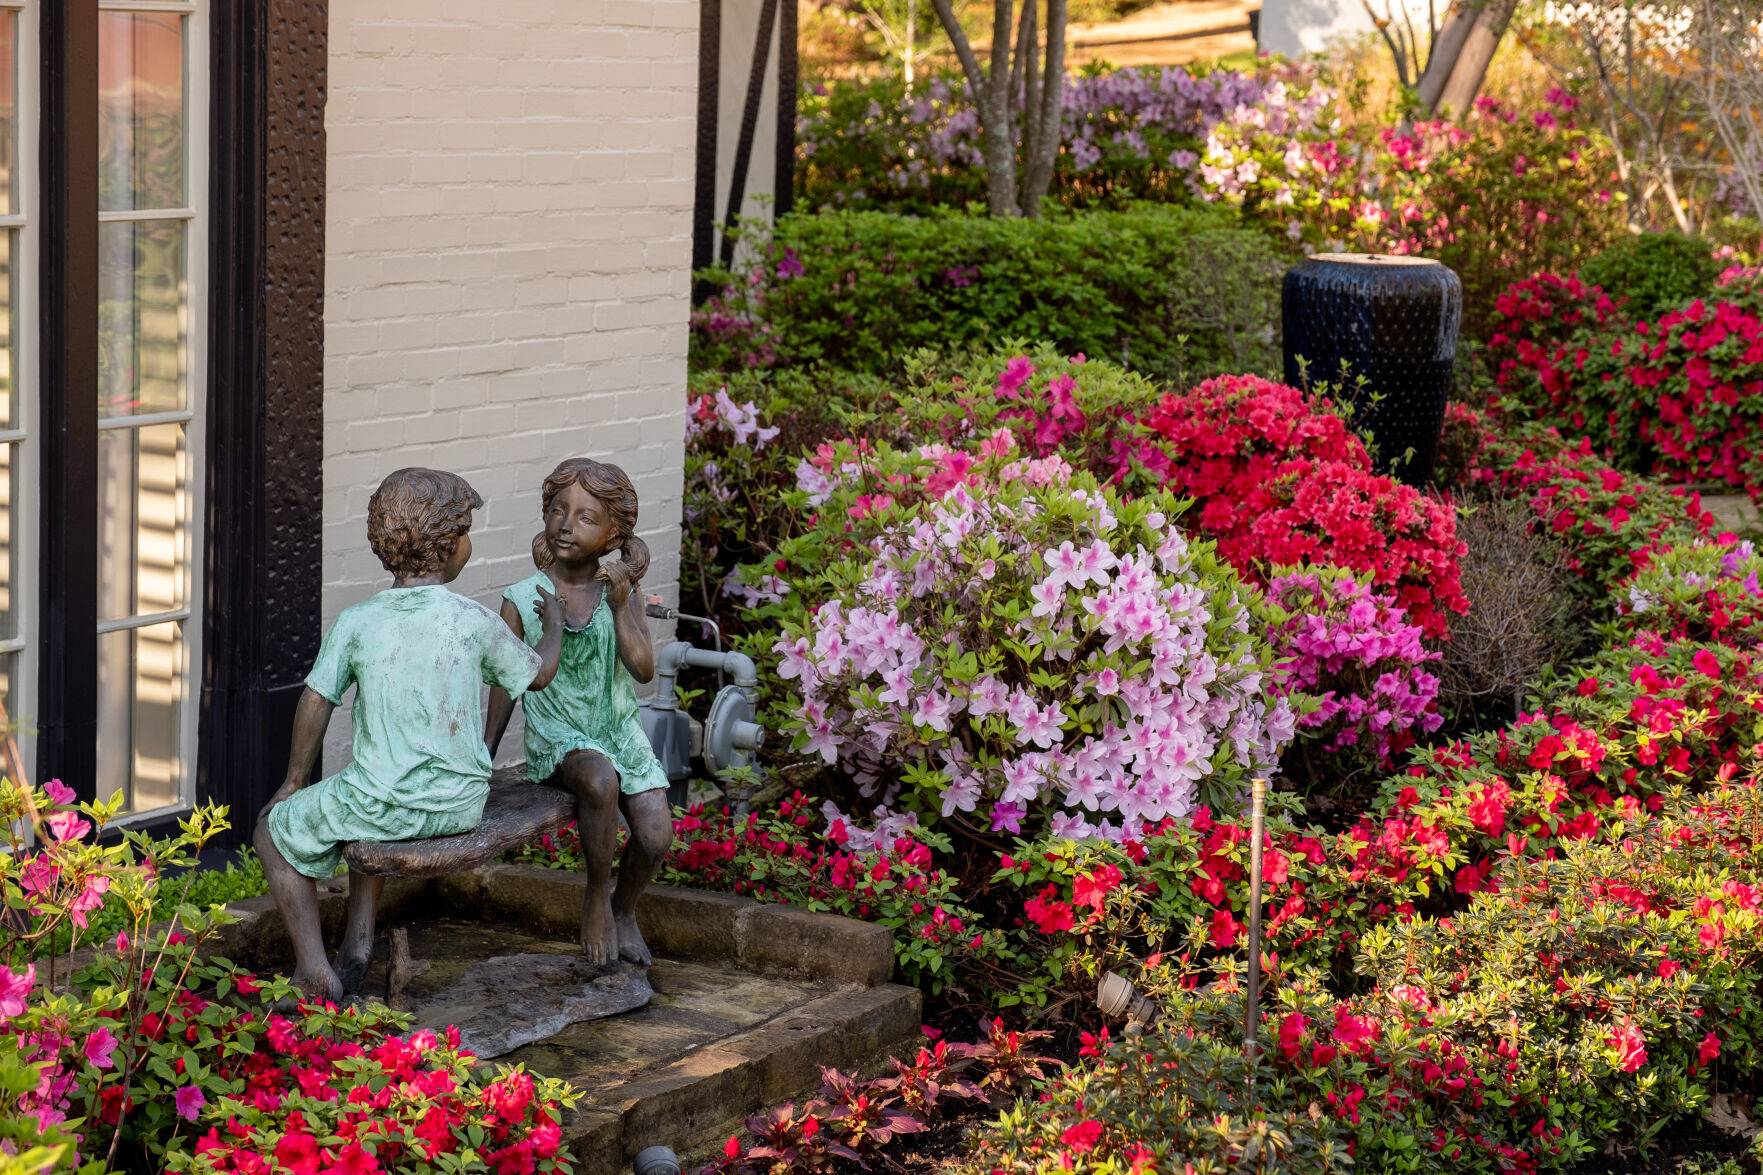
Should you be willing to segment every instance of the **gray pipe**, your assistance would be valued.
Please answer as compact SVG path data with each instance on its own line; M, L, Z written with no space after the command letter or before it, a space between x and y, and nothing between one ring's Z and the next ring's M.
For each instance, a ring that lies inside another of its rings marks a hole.
M759 698L756 666L750 657L735 651L719 652L703 649L685 641L675 641L662 646L657 656L656 669L656 694L651 706L658 710L677 709L675 682L681 666L692 666L729 672L733 677L735 686L750 703L757 707Z

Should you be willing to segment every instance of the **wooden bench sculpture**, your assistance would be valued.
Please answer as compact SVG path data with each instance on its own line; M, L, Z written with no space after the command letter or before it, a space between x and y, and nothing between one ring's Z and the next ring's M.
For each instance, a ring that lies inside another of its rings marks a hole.
M393 842L354 841L344 848L344 860L351 869L375 877L431 878L459 873L494 861L504 853L556 833L576 818L575 799L558 789L526 781L517 769L494 773L481 824L470 831L449 836Z

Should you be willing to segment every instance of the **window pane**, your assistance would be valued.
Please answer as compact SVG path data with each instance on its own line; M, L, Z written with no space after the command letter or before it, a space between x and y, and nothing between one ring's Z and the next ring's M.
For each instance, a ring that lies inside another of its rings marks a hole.
M100 412L105 418L184 409L184 221L112 222L100 225L100 365L99 378Z
M182 623L171 622L99 635L98 795L103 799L121 789L128 793L128 811L141 812L178 803L183 771L180 746L185 654Z
M19 444L0 444L0 641L17 636L13 612L13 597L15 552L13 534L13 518L14 504L18 499L17 485Z
M106 621L170 611L183 606L188 520L187 463L184 425L170 424L101 431L99 444L100 514L97 559L100 620Z
M15 248L17 230L0 230L0 430L15 429L20 423L14 402L16 395L14 380L15 361L13 320L15 307L14 278L11 261Z
M5 707L5 718L0 720L0 739L9 734L16 738L20 734L19 725L21 715L15 713L13 682L17 672L20 658L17 653L0 653L0 703ZM0 757L0 770L3 770L4 759ZM10 726L5 725L9 721Z
M16 10L0 10L0 215L12 214L16 206L15 196L17 153L17 60L16 27L18 15Z
M100 15L100 209L109 211L183 207L184 203L184 78L183 17L177 14L105 12Z

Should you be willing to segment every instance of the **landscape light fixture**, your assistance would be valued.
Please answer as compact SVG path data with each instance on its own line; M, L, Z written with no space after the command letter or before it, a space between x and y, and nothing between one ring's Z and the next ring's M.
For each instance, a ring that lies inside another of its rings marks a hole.
M636 1155L633 1166L635 1175L681 1175L681 1164L676 1154L671 1148L661 1145L656 1145L644 1149Z
M1099 982L1096 999L1099 1008L1107 1017L1125 1017L1127 1022L1124 1029L1126 1037L1137 1037L1157 1019L1158 1005L1147 996L1141 994L1131 982L1116 972L1104 972Z

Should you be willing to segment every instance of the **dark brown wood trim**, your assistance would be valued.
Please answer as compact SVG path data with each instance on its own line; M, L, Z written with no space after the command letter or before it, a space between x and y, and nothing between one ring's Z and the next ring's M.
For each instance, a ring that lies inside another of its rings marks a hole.
M744 199L747 179L760 110L763 86L768 68L779 0L763 0L761 8L738 139L733 163L727 207L719 253L723 266L732 265L735 247L734 234Z
M328 0L246 0L214 6L213 37L211 376L208 405L208 466L203 669L197 794L232 807L233 840L247 839L256 814L285 772L293 710L321 638L325 195L324 109L327 89Z
M779 53L776 123L775 195L774 214L777 219L787 215L793 207L797 101L799 82L799 45L798 12L796 0L780 0Z
M57 1L39 5L41 51L39 341L40 456L39 621L34 634L40 668L37 703L37 780L60 777L84 798L95 798L97 706L96 580L99 259L98 5Z
M722 0L701 0L694 202L691 264L694 272L712 265L714 255L717 155L720 91L720 56L722 32ZM701 303L714 289L709 283L694 281L693 303Z

